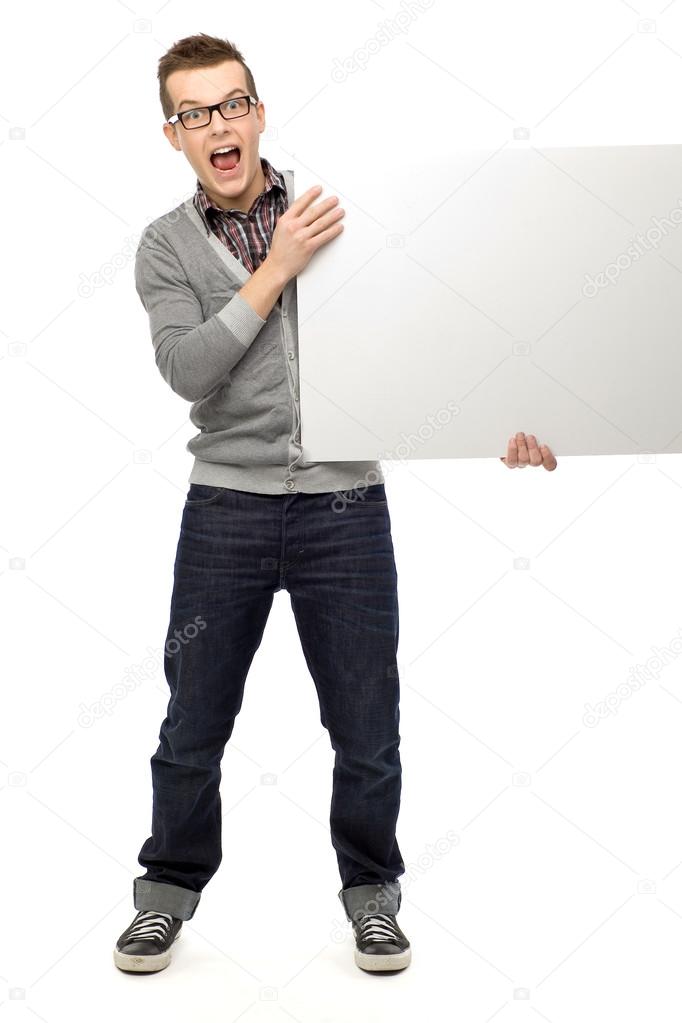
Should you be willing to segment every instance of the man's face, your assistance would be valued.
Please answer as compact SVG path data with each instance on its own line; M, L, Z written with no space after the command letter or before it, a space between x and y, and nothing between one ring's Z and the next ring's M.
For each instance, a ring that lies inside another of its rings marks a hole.
M264 186L264 182L259 153L259 136L265 128L264 106L260 101L255 108L251 103L249 112L243 117L225 120L218 110L213 111L210 123L202 127L187 129L180 124L164 124L164 132L175 149L184 153L209 197L224 209L235 208L247 211ZM173 102L174 113L223 101L231 93L235 96L249 94L242 65L238 61L228 60L216 66L176 71L167 77L166 85ZM235 145L239 150L239 162L233 170L221 170L212 163L211 155L217 148Z

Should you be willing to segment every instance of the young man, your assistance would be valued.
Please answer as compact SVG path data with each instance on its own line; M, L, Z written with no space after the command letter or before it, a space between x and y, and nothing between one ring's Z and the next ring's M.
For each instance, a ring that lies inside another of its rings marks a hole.
M164 667L171 694L151 765L153 786L152 832L138 854L145 873L134 879L135 918L115 943L114 961L123 971L150 972L166 967L183 921L192 919L203 890L221 863L220 763L242 702L245 680L264 629L275 591L287 589L307 664L318 692L321 717L335 751L330 827L342 884L338 894L355 936L355 963L370 972L401 969L410 964L411 946L397 922L404 862L395 836L401 789L399 711L397 579L384 479L379 462L307 462L302 459L300 430L296 277L316 252L344 229L336 197L314 203L321 189L313 187L294 201L292 171L278 172L258 151L266 117L251 73L238 50L227 41L202 34L180 40L161 59L158 72L166 138L190 162L197 179L195 195L145 228L136 254L135 283L149 320L157 367L173 390L191 403L190 419L201 431L186 445L194 457L177 546ZM519 436L519 445L510 443L506 464L552 464L552 453Z

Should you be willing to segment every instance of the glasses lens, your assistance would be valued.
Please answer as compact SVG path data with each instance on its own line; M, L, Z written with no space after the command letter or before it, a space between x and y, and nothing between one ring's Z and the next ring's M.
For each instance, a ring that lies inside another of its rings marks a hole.
M203 107L183 112L179 115L184 127L189 129L203 126L209 122L209 113L207 108Z
M242 116L248 112L249 106L249 101L247 97L237 97L226 100L220 107L221 112L226 119Z

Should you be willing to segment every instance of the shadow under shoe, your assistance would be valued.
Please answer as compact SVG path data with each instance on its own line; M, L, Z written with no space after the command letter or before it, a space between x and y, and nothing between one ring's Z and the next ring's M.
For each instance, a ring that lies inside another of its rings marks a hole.
M150 910L140 910L126 929L117 940L113 955L115 964L119 969L129 972L154 972L164 969L171 962L171 947L174 941L179 935L183 921L169 914Z

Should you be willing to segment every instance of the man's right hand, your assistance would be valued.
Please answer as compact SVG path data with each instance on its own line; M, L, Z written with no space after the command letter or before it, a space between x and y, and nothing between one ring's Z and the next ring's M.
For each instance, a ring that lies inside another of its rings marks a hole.
M344 225L340 222L346 211L337 205L339 197L333 196L311 205L322 190L322 186L313 186L296 199L278 219L273 234L269 253L265 261L287 282L301 272L318 249L340 234Z
M316 250L342 232L343 224L339 222L346 211L337 206L338 198L333 196L311 206L321 190L321 186L313 186L293 202L278 219L274 229L268 255L238 292L262 319L266 320L285 287L307 264Z

